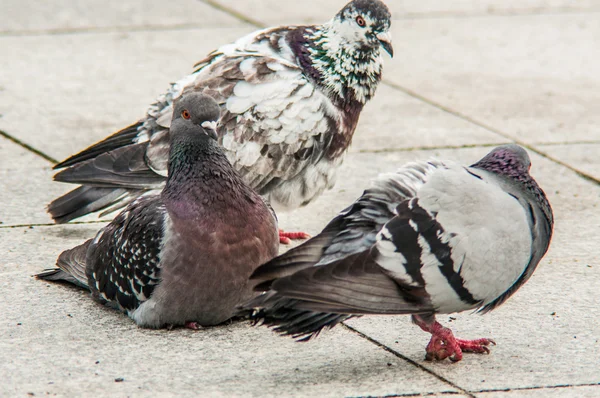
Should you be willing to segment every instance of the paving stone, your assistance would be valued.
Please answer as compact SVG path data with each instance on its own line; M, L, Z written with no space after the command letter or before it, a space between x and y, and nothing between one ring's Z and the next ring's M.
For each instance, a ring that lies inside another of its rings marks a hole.
M600 180L600 143L587 143L583 144L561 145L541 145L536 148L576 169Z
M385 68L385 78L418 94L503 132L516 139L529 143L550 143L600 141L600 78L596 71L600 69L600 53L596 50L600 44L600 21L595 13L587 14L472 18L459 20L449 19L406 20L393 25L395 57Z
M194 0L179 0L173 3L156 0L130 0L126 2L115 0L77 0L69 1L68 6L63 2L55 0L40 2L33 0L3 0L0 4L0 15L10 15L10 18L3 18L0 22L0 34L20 34L50 31L88 30L114 28L129 29L144 28L149 29L174 27L195 25L201 27L217 27L234 26L242 24L240 20L216 9L208 4Z
M600 5L593 0L586 0L574 2L567 0L515 0L501 1L493 0L472 0L450 1L428 0L423 1L411 0L390 0L385 1L395 19L411 18L462 17L499 14L506 15L560 13L594 11L600 10ZM300 2L273 0L263 0L248 2L242 2L235 0L216 0L221 4L266 25L322 23L333 17L347 2L343 0L325 2L317 0L307 0Z
M477 393L477 396L483 398L505 398L522 397L526 398L533 397L546 398L544 397L555 398L597 398L600 394L600 385L595 386L561 386L553 388L551 387L535 389L505 391L483 392Z
M196 332L179 328L171 331L140 329L126 316L96 303L84 291L64 285L35 280L31 275L52 266L59 253L93 235L95 228L88 225L0 229L0 251L3 255L0 271L0 351L5 359L0 362L0 374L5 375L0 387L0 396L35 394L114 396L136 395L271 396L325 396L417 394L423 392L456 391L450 386L349 331L339 328L323 338L307 344L296 343L292 339L280 337L266 328L251 327L248 322L237 322Z
M484 145L504 143L510 141L501 136L420 101L398 90L382 84L378 89L375 97L366 105L361 117L354 136L351 151L387 151L403 149L451 146Z
M0 137L0 192L2 192L2 199L0 199L0 227L17 224L46 223L51 222L51 218L47 215L45 208L48 200L64 193L65 188L51 182L51 163L3 137Z
M191 72L194 64L219 45L236 39L254 28L225 28L221 29L196 29L154 32L111 33L32 37L0 37L0 46L9 62L3 65L3 72L0 76L0 129L60 160L137 121L159 94L165 91L170 83Z

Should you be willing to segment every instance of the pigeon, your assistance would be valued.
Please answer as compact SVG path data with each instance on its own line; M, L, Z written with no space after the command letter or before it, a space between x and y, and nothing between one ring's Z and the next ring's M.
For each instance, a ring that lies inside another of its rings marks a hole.
M233 168L217 142L214 127L220 111L218 105L211 97L198 93L191 93L175 101L171 127L168 168L169 176L161 192L144 194L133 201L92 239L59 255L58 268L38 274L40 279L70 282L91 291L93 298L125 313L141 327L155 328L180 325L195 329L221 323L235 316L239 305L256 295L247 281L253 270L277 254L279 243L276 217L261 196L251 189Z
M217 136L231 163L249 185L268 200L276 211L293 209L307 204L335 183L336 171L349 147L363 107L373 96L382 76L383 50L393 56L390 31L391 15L385 4L378 0L352 0L329 21L321 25L273 27L252 33L218 49L196 64L195 72L176 82L149 108L145 117L134 124L56 165L54 169L64 169L53 177L57 181L82 185L49 204L48 211L56 223L63 223L97 211L111 212L148 191L161 190L166 179L172 104L182 93L203 92L216 99L222 110ZM128 149L130 145L138 146L135 151Z
M435 315L476 309L483 314L499 306L530 278L549 246L553 228L553 213L545 194L528 172L531 164L527 152L516 144L498 146L470 168L451 161L434 160L407 164L396 172L379 176L360 198L331 221L320 234L258 268L250 278L255 281L255 290L265 292L241 307L252 312L255 320L274 327L276 331L305 341L315 336L324 328L332 327L349 317L370 314L410 314L414 323L433 336L426 348L426 360L461 360L464 352L489 353L489 345L496 344L490 339L464 340L454 337L453 332L436 321Z

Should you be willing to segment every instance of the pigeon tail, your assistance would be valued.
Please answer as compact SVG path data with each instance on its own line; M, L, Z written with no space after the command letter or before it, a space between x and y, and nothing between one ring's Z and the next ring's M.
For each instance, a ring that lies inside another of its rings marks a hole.
M352 317L352 315L323 312L315 312L297 308L302 306L302 300L283 298L273 293L275 292L269 292L255 298L243 306L244 309L256 308L250 316L256 326L258 324L272 327L276 333L283 335L290 336L300 342L305 342L317 336L324 329L328 329L332 328L341 322Z
M39 279L54 281L64 281L85 289L89 290L89 288L86 273L86 260L87 250L92 240L88 240L83 244L74 248L61 253L57 261L58 268L47 270L35 276Z
M134 143L139 132L138 130L143 123L140 121L117 132L103 140L80 152L55 165L53 169L58 169L65 168L95 157L111 150Z
M79 217L98 211L103 210L120 202L123 197L131 191L123 189L119 189L88 186L81 186L56 199L49 204L47 208L48 212L56 223L61 224L66 223ZM129 201L124 201L125 206ZM107 213L105 211L101 216Z

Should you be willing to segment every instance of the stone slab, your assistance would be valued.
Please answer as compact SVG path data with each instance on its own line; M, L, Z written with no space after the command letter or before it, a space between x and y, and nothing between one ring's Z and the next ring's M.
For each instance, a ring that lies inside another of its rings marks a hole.
M60 160L135 122L144 115L149 104L153 103L158 95L166 90L170 83L192 72L193 64L222 43L231 41L248 32L248 28L195 29L160 32L107 33L97 34L31 37L0 37L0 47L8 60L0 77L0 129Z
M251 327L248 322L236 322L195 332L186 329L162 330L140 329L126 316L97 304L83 291L68 286L35 280L31 275L52 266L60 251L78 244L95 233L95 228L88 225L0 229L0 252L4 253L0 268L0 345L0 374L4 375L0 390L2 396L57 394L61 396L132 396L146 395L187 396L192 395L215 396L356 396L455 392L453 388L405 361L391 354L344 328L339 328L312 342L303 344L278 336L267 328Z
M240 20L216 9L204 2L192 0L180 0L175 3L166 2L158 0L130 0L126 2L115 0L74 0L67 3L55 0L40 2L33 0L3 0L0 4L0 15L11 16L0 20L0 34L40 34L61 32L115 29L156 29L175 28L184 26L211 27L219 27L234 26L242 24Z
M600 70L600 53L596 51L600 43L600 20L595 13L586 14L502 17L497 16L477 18L446 19L407 20L393 25L395 59L386 66L385 78L390 81L434 102L500 131L513 138L530 144L551 143L600 142L600 75L595 71Z
M2 199L0 199L0 227L18 224L47 223L53 222L45 210L46 204L52 199L65 193L67 188L64 184L52 183L51 176L52 176L51 163L33 153L1 136L0 139L0 192L2 192Z

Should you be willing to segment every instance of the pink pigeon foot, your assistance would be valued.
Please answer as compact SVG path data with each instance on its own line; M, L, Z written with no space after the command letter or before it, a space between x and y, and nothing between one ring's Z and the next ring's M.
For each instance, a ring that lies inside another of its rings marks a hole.
M443 360L447 358L454 362L461 361L463 352L484 353L489 354L490 350L488 346L497 344L493 340L485 338L470 340L457 339L449 328L444 327L433 318L432 322L428 322L420 316L415 315L412 320L423 330L432 334L432 338L426 348L426 360Z
M282 230L279 230L279 235L280 243L282 244L286 244L286 245L291 243L291 240L296 240L307 239L311 237L309 234L302 232L286 232Z
M186 328L194 330L199 330L203 327L201 325L196 322L193 322L189 321L185 323L184 326Z

